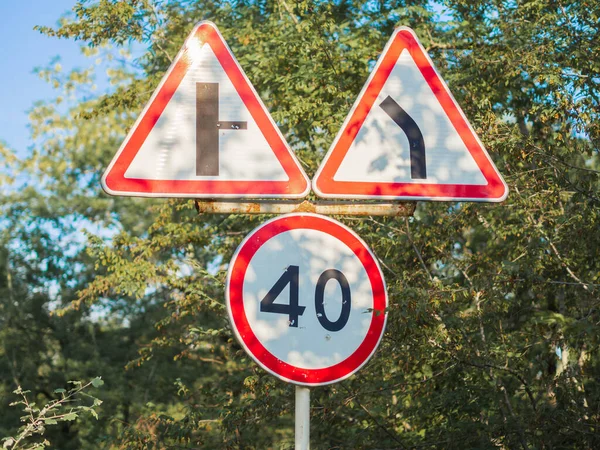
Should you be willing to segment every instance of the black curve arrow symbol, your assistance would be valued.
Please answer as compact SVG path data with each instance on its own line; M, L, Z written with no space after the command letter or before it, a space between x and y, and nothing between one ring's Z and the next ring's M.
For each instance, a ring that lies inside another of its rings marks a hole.
M395 100L389 96L379 105L404 132L408 138L410 149L411 179L427 179L425 155L425 146L423 136L415 121L411 118L405 110L401 108Z

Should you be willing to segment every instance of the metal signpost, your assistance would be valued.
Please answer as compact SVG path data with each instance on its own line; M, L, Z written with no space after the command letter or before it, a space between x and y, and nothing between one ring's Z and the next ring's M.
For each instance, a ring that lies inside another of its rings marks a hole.
M383 275L375 256L357 234L342 224L324 216L307 213L280 216L263 224L249 234L239 246L230 263L226 286L226 305L235 334L243 348L263 369L284 381L296 384L296 449L308 448L309 436L309 390L305 386L318 386L338 382L350 376L362 367L376 350L384 331L386 318L387 296Z
M102 187L111 195L195 198L198 213L283 214L260 225L241 242L229 265L225 296L230 322L240 344L259 366L279 379L296 385L295 449L308 450L310 438L310 388L338 382L357 372L375 352L384 332L388 299L383 274L375 255L354 231L325 215L412 215L415 203L399 203L403 200L502 201L507 196L507 186L413 31L403 26L395 30L311 183L318 197L346 200L304 201L311 188L308 178L214 23L203 21L195 27L102 177Z

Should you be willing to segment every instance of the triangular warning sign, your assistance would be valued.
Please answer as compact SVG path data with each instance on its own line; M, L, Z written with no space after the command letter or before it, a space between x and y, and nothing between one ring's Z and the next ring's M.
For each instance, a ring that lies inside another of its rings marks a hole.
M194 29L164 77L102 177L102 184L107 193L114 195L161 197L227 198L303 198L310 190L309 180L262 102L215 25L209 22L200 22Z
M460 108L412 30L404 26L395 30L313 180L313 188L319 197L337 198L496 201L502 201L507 195L507 186Z

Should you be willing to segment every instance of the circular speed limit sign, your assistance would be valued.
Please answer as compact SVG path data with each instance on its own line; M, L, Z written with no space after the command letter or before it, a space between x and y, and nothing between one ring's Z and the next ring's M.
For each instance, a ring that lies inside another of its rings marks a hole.
M382 272L374 255L356 233L340 223L324 216L303 213L280 216L261 225L250 233L239 246L230 263L226 286L226 303L233 329L241 344L254 360L267 371L285 381L310 386L334 383L350 376L362 367L376 350L384 331L386 319L387 295Z

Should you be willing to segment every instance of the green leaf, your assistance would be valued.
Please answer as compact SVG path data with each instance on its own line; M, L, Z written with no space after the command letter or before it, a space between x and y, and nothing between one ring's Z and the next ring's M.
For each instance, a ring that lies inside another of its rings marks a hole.
M68 413L61 417L61 420L66 421L73 421L77 419L77 413L73 412L69 413Z

